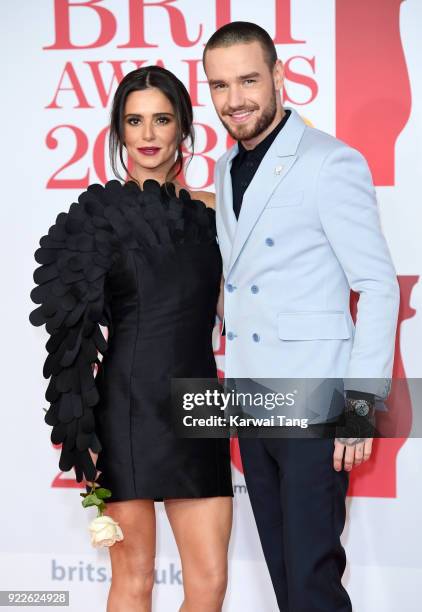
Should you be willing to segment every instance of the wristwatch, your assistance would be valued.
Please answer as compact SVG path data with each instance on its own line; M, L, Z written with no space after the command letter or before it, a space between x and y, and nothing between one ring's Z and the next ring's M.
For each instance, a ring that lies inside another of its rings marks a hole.
M359 416L367 416L373 407L373 403L369 402L368 400L362 399L357 399L347 398L346 403L346 409L349 411L353 411Z
M350 445L354 445L365 440L365 439L374 437L375 431L375 403L373 398L369 399L359 398L347 396L345 401L344 424L336 428L336 439L344 444Z

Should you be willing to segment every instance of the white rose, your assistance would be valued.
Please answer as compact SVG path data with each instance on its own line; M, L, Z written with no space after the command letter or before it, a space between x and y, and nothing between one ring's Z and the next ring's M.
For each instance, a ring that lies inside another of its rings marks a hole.
M103 515L95 518L88 527L91 535L91 543L95 548L112 546L117 541L123 540L123 534L119 524L110 517L111 516Z

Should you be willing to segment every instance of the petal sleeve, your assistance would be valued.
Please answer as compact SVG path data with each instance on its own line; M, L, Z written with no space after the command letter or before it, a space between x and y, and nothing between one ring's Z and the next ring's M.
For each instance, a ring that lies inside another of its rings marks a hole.
M34 271L34 280L37 285L31 292L31 300L40 306L30 313L30 322L36 326L44 325L50 337L45 345L48 353L44 364L43 375L50 380L45 396L50 405L44 417L45 422L52 427L51 440L54 444L62 444L59 466L62 471L70 471L74 466L77 482L95 479L96 470L88 449L98 454L102 448L95 431L94 409L99 400L92 364L98 362L98 352L104 355L107 349L107 343L100 329L100 324L108 325L109 306L105 290L107 274L120 258L119 242L108 219L110 204L103 198L104 190L101 185L92 185L71 206L68 213L60 213L47 234L40 239L40 247L35 253L35 259L41 265Z

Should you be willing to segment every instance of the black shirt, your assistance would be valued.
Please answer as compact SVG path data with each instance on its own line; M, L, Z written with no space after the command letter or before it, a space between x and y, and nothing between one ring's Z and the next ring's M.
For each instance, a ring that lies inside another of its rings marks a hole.
M278 134L286 123L291 113L291 110L286 110L284 116L274 129L257 145L252 150L246 150L239 140L238 145L238 153L233 159L231 169L231 173L233 197L233 208L236 218L238 218L242 204L244 193L252 180L262 160Z

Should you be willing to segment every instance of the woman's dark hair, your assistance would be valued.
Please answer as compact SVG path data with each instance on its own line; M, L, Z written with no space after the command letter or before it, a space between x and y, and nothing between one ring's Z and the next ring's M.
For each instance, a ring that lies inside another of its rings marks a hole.
M170 182L176 178L183 168L182 144L189 137L191 153L190 158L192 158L194 145L193 114L192 106L189 94L183 83L171 72L159 66L147 66L129 72L119 84L114 96L110 116L109 153L111 165L114 174L118 179L125 180L120 176L117 166L117 157L130 177L137 182L135 178L131 175L123 159L124 135L124 112L127 96L134 91L140 91L151 88L156 88L162 92L171 103L176 117L177 131L177 157L173 165L168 172L165 180Z
M242 21L236 21L227 24L218 29L210 38L206 44L203 53L203 63L205 67L205 61L206 51L221 47L228 47L237 44L248 44L256 41L260 44L263 50L266 62L271 72L277 60L277 52L273 41L267 31L255 23Z

